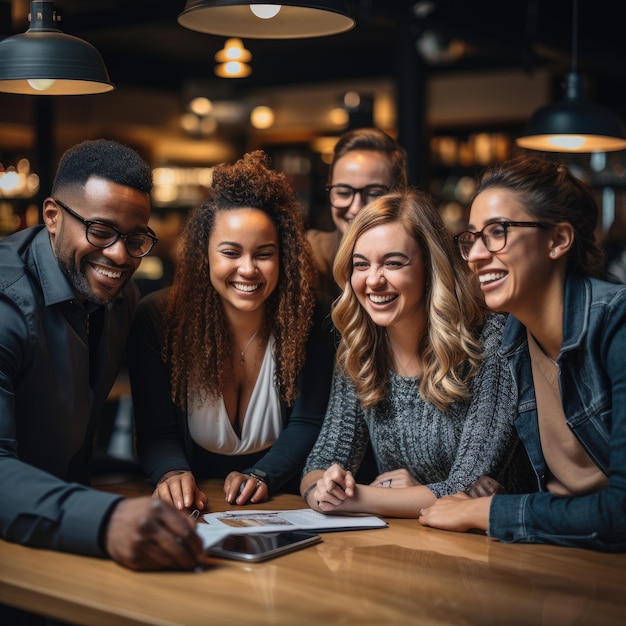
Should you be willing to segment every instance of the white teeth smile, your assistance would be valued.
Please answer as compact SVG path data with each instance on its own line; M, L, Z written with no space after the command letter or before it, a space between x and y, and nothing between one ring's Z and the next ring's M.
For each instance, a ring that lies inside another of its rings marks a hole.
M260 288L260 284L256 284L252 285L248 284L233 283L233 286L238 290L246 292L251 292L255 291Z
M498 280L502 278L506 275L506 272L490 272L492 273L483 274L479 275L479 281L481 284Z
M381 295L369 294L369 299L374 303L378 304L382 304L394 300L397 296L393 294Z
M122 272L121 271L117 271L107 270L101 267L94 267L95 271L100 274L109 278L116 279L120 278L122 274Z

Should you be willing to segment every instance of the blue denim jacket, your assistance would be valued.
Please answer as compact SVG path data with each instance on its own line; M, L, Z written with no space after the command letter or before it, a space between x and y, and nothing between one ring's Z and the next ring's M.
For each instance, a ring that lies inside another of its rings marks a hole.
M545 490L546 465L539 437L536 403L525 327L511 315L504 330L500 354L508 360L518 387L518 415L516 427L526 448L537 477L539 492L522 495L495 495L491 504L488 534L506 542L548 543L607 551L626 551L626 285L617 285L593 279L569 277L565 287L562 348L558 357L560 386L564 411L569 426L591 457L608 477L608 487L599 492L577 497L557 497Z

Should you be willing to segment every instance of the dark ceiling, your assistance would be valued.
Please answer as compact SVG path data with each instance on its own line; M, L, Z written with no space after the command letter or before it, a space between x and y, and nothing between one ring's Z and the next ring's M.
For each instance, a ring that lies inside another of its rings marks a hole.
M57 0L54 5L63 17L62 32L88 40L101 52L115 86L132 85L179 91L187 81L207 81L217 90L223 88L225 80L231 89L242 89L314 82L324 82L392 76L420 59L414 44L425 31L436 32L446 40L454 39L463 42L464 54L455 61L424 65L424 72L453 72L482 68L517 68L530 72L547 65L559 76L570 68L572 45L572 0L433 0L429 3L410 0L350 0L346 3L350 13L356 20L356 27L348 32L328 37L294 40L270 40L248 39L243 42L253 55L251 77L234 80L216 78L213 73L214 53L222 47L225 39L188 30L177 24L177 16L184 8L185 0ZM622 96L626 82L626 39L624 32L625 3L620 0L579 0L578 39L578 69L590 78L594 98L626 117L626 100ZM22 32L29 26L25 20L29 4L27 0L12 0L12 18L3 9L0 36ZM429 7L426 17L419 17L415 9ZM6 10L9 0L0 0Z

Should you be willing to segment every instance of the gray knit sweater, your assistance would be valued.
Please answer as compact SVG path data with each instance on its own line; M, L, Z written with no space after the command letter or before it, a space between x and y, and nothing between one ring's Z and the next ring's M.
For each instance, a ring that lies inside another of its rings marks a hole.
M306 463L304 474L316 469L325 470L334 462L356 473L370 439L380 473L401 468L406 468L419 483L428 486L437 497L461 491L467 491L473 481L485 473L501 481L509 490L516 491L514 453L519 446L513 423L516 416L516 389L507 365L497 354L505 319L502 314L488 316L481 336L485 355L480 371L471 381L472 398L465 402L454 402L447 415L422 398L418 390L419 379L403 377L393 372L389 373L389 394L378 406L362 409L358 400L355 387L349 379L335 370L332 391L322 429Z

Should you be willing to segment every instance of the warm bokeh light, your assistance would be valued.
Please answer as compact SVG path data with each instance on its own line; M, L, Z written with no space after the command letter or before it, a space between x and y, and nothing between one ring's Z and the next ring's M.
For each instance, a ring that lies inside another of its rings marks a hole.
M253 127L257 129L269 129L274 123L274 112L269 106L257 106L252 111L250 117L250 121Z
M199 116L206 116L211 112L212 108L212 104L211 100L205 97L194 97L189 104L189 109L194 113Z
M334 148L339 138L335 136L319 136L314 139L311 144L312 150L320 154L322 162L328 165L332 162Z
M344 126L349 122L349 116L345 108L337 107L330 110L328 116L331 123L336 126Z
M204 116L206 117L201 118L200 125L200 132L204 135L210 135L214 133L217 129L217 121L214 117L208 116Z
M35 173L31 171L30 163L27 159L23 158L17 162L16 166L7 166L5 170L0 163L0 198L29 198L34 196L39 190L39 176Z
M189 133L194 133L198 132L199 128L200 121L197 115L193 113L186 113L181 116L180 120L180 124L182 129Z
M347 108L351 109L355 109L359 107L361 102L360 94L354 91L348 91L344 96L344 104Z
M218 77L229 78L241 78L249 76L251 73L251 67L247 64L236 61L229 61L229 62L218 64L215 68L215 73Z
M226 41L223 49L219 50L215 55L215 60L219 63L226 63L229 61L238 61L242 63L247 63L251 61L252 57L250 51L245 48L241 39L237 38L228 38Z

